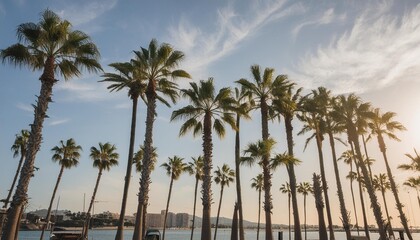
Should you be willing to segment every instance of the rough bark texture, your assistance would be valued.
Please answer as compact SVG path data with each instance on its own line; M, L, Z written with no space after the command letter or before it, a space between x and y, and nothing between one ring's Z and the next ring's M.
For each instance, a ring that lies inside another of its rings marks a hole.
M123 240L124 223L125 213L128 195L129 185L130 185L132 168L133 162L133 156L135 140L136 121L137 109L138 98L134 97L132 100L133 103L132 108L131 129L130 134L130 139L127 166L124 185L124 189L123 194L121 207L119 220L118 222L118 226L115 238L115 240Z
M234 207L234 212L232 220L232 225L231 240L238 240L238 207L236 203Z
M102 175L103 169L99 169L99 170L96 182L91 200L89 206L88 210L86 214L86 217L84 225L82 234L83 234L84 239L87 239L88 235L88 231L90 224L91 217L91 213L94 203L100 180Z
M388 178L390 182L392 192L394 196L396 202L396 206L399 212L400 216L401 223L403 226L406 234L409 239L409 240L413 240L407 221L407 219L404 212L403 211L403 205L400 200L398 194L398 189L397 187L391 171L387 157L386 150L386 146L383 138L381 134L378 134L378 141L380 149L383 155L383 156L386 166Z
M367 149L366 141L364 136L362 133L362 140L364 148L365 156L368 161L369 159L369 157ZM366 165L368 166L368 169L371 181L373 181L373 175L370 164Z
M211 173L212 169L212 150L213 146L212 141L212 135L211 124L212 126L211 115L207 112L204 117L203 136L203 149L204 155L203 162L204 160L203 169L202 197L203 212L202 217L202 223L201 240L211 240L211 225L210 218L211 210L212 194L211 187L212 177Z
M225 185L221 185L221 189L219 203L217 214L216 223L215 227L214 240L216 240L217 233L219 220L220 212L222 201L224 186Z
M322 190L320 180L320 176L319 176L315 174L313 176L313 187L314 191L315 203L318 215L319 236L319 239L328 240L328 236L325 223L323 212L324 205L322 197Z
M391 219L389 215L388 208L385 196L385 191L383 191L381 190L382 197L384 202L385 211L387 216L388 223L388 227L387 227L389 234L395 237L393 231L392 225L391 223Z
M150 80L148 84L146 92L147 102L146 128L145 132L144 149L143 166L141 174L140 183L140 187L138 199L138 210L137 215L142 216L145 211L147 211L147 205L144 203L148 202L148 198L150 183L150 177L152 161L153 143L153 127L155 119L156 107L156 84L154 80ZM143 240L143 233L145 229L143 229L143 223L145 219L142 217L136 217L135 230L134 228L133 240Z
M2 240L14 240L19 224L20 212L24 205L27 203L28 199L27 193L30 181L33 174L36 155L40 148L42 137L42 130L44 121L48 107L49 102L51 102L52 90L54 84L56 80L54 78L54 57L49 57L45 63L44 71L40 78L41 82L41 89L37 101L34 114L34 122L30 125L31 131L28 142L27 150L24 163L21 172L17 187L10 207L7 212L7 222L2 236Z
M166 227L167 223L167 217L169 206L171 195L173 185L173 181L174 179L175 178L171 177L169 191L167 201L165 213L164 218L164 224L163 229L162 240L165 240Z
M299 209L297 198L297 190L296 177L293 163L287 166L288 170L290 190L291 190L292 203L294 222L294 228L295 240L302 240L301 228L300 224L299 213L298 209ZM289 116L284 119L287 139L288 153L290 156L294 156L293 146L294 146L293 138L293 134L292 117Z
M262 192L263 191L259 190L259 197L258 212L258 216L257 231L257 240L259 240L260 223L261 209L261 198Z
M333 163L336 181L338 198L339 198L340 210L342 219L343 227L345 231L347 240L351 240L350 226L349 219L349 214L347 210L346 209L343 192L340 177L340 173L338 168L336 152L335 147L334 139L333 135L331 131L329 131L328 134L332 153Z
M366 209L364 201L363 189L362 184L360 180L358 180L359 191L359 195L361 204L363 220L364 226L365 236L370 240L369 225L367 221L367 216ZM360 179L360 171L358 165L359 164L356 164L357 178Z
M49 205L47 212L46 221L45 225L43 225L41 233L40 240L43 240L45 230L47 229L50 221L51 215L52 206L54 201L57 190L62 177L62 175L64 171L64 165L62 165L60 170L55 186L53 192Z
M191 236L190 240L193 240L193 237L195 225L195 221L196 207L197 194L198 186L199 179L197 178L196 177L195 185L194 198L194 202L192 223L191 232Z
M236 123L237 130L235 136L235 168L236 176L235 174L236 179L237 205L239 216L239 239L241 240L245 240L243 221L243 217L242 198L241 190L240 177L240 116L241 115L237 114Z
M272 226L271 217L271 211L273 207L272 205L271 190L271 176L269 164L269 159L270 157L268 153L267 155L263 156L262 165L263 170L264 188L264 206L266 225L265 232L266 232L265 236L266 240L273 240ZM269 138L268 123L268 106L265 99L261 99L261 104L260 109L261 107L262 129L262 138L265 142Z

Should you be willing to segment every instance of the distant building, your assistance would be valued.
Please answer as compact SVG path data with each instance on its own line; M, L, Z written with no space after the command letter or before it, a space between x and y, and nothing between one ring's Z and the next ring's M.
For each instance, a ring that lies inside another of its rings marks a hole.
M176 214L176 227L181 228L188 228L189 224L189 215L186 213L180 213Z
M162 221L163 217L161 217L161 214L147 213L146 218L146 223L147 227L157 228L161 228L163 226Z

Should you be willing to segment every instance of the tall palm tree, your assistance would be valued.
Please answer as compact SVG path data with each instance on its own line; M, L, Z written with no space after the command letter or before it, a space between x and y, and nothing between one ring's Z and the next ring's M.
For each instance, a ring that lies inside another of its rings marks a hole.
M297 188L297 192L303 195L304 199L304 224L305 236L305 240L307 240L307 232L306 215L307 217L306 210L306 198L309 193L313 193L312 185L308 182L302 182L298 184Z
M396 113L392 112L386 112L382 114L379 108L375 108L369 123L369 127L371 130L371 135L376 135L380 150L383 156L385 162L387 173L391 188L393 194L396 202L396 206L399 212L400 219L408 238L411 240L413 239L408 224L407 219L403 210L403 205L400 200L398 189L396 184L389 164L388 159L386 152L386 146L384 136L386 136L392 140L400 141L398 137L393 133L398 130L402 131L407 129L399 122L394 120Z
M294 89L295 85L294 83L290 83L287 78L283 78L275 87L274 94L275 98L273 101L273 105L274 111L278 112L284 119L287 141L288 151L288 155L292 156L294 155L293 148L294 144L293 137L293 129L292 122L297 112L301 110L301 98L300 94L303 88ZM290 185L292 202L294 222L294 232L296 240L302 240L299 215L297 197L297 189L296 176L293 163L287 166L287 170L289 177L289 181Z
M313 139L315 139L318 152L318 157L320 169L320 174L322 182L322 185L325 202L325 206L327 215L329 234L331 240L335 239L332 219L329 198L328 191L328 187L326 177L324 160L323 147L324 134L326 133L326 122L323 115L321 113L321 107L323 103L319 99L318 93L315 91L312 92L312 97L305 97L303 105L303 111L298 117L304 124L303 128L297 135L301 135L311 131L313 132L310 137L306 139L305 149L309 143Z
M378 175L374 175L373 182L373 184L376 190L380 191L383 199L388 222L388 230L390 234L390 235L394 236L392 228L391 219L390 215L389 215L385 194L386 191L391 189L390 181L388 179L386 174L385 173L381 173Z
M146 87L145 79L136 68L132 62L118 62L109 64L117 73L106 73L101 76L105 78L99 82L108 82L112 84L107 87L111 91L119 91L123 89L128 89L128 95L132 101L132 108L131 125L128 156L127 167L126 171L122 201L119 220L115 240L123 240L124 222L128 193L131 177L135 139L135 135L137 111L138 100L140 96L143 100Z
M236 123L235 144L235 169L237 201L236 205L238 209L239 217L239 240L245 240L243 221L243 216L242 199L240 179L240 122L241 118L250 119L249 113L254 105L254 102L250 99L250 95L243 87L239 89L239 88L235 87L234 92L234 98L235 102L234 104L236 108Z
M168 102L162 97L166 96L170 98L172 102L176 102L178 95L177 88L177 84L170 80L178 78L190 78L190 75L185 71L177 68L180 62L185 58L182 52L175 50L168 44L164 43L159 45L157 41L153 39L147 48L142 48L138 51L134 51L136 57L131 61L139 71L139 74L146 79L147 85L145 93L147 101L146 129L145 131L143 168L140 180L140 188L138 198L138 211L136 215L143 216L143 212L147 212L147 207L151 173L150 166L152 164L151 155L153 147L153 131L154 121L156 117L156 101L158 100L170 107ZM136 217L135 229L133 236L133 240L139 240L143 239L143 223L144 219ZM164 96L157 95L159 92Z
M415 189L417 194L417 198L419 207L420 207L420 198L419 194L420 182L420 176L416 178L412 177L408 178L404 183L404 185Z
M345 125L347 134L350 141L351 146L354 147L356 160L356 166L360 167L365 184L371 203L371 207L373 210L376 222L378 226L378 231L381 239L386 240L386 233L381 209L371 181L370 180L370 175L367 168L363 163L363 159L362 154L360 148L359 137L357 129L357 124L358 120L365 118L369 115L370 103L362 103L359 97L355 96L353 93L348 96L340 95L337 102L334 106L333 116L336 121L341 123Z
M281 185L280 189L279 189L282 193L287 194L288 198L288 230L289 240L291 240L291 209L290 205L291 199L291 194L290 185L287 181L286 183Z
M30 132L27 130L21 130L20 134L16 134L14 142L11 148L13 152L13 157L15 158L20 155L20 157L17 169L7 196L3 201L3 208L7 209L12 193L15 187L16 182L22 167L22 165L26 155L27 148ZM0 216L0 236L3 228L3 224L6 216L3 214L1 215Z
M257 190L259 195L258 208L258 215L257 232L257 240L259 240L260 221L261 209L261 194L264 188L263 174L260 173L255 177L251 179L251 188L253 188Z
M223 192L225 186L228 187L231 182L234 182L235 176L235 171L228 166L227 164L223 164L222 168L218 167L217 166L217 170L213 172L215 173L214 179L215 183L220 185L221 187L219 203L217 214L215 230L214 239L215 240L217 239L217 232L219 220L221 205L222 204Z
M181 136L186 134L187 132L192 131L194 136L202 134L203 144L203 175L202 194L203 216L201 239L206 240L211 240L211 226L210 219L212 196L211 186L212 154L213 149L212 136L212 128L219 137L225 136L225 123L229 125L236 130L234 115L234 100L231 95L231 90L228 88L223 88L216 94L214 86L213 79L209 77L208 81L202 80L198 83L190 82L191 89L181 89L183 97L188 98L191 104L173 112L171 117L171 121L176 120L185 120L181 127L179 134Z
M7 61L16 66L26 66L33 70L40 70L42 73L39 79L41 82L41 89L34 108L34 120L31 126L31 131L28 143L25 160L15 194L10 208L7 215L7 221L6 230L2 236L2 240L13 240L18 226L18 220L20 211L22 207L28 200L27 193L31 177L34 170L35 157L40 147L42 138L42 131L44 120L47 115L48 106L52 99L53 86L57 82L55 74L60 75L66 80L75 77L80 77L82 69L86 69L91 72L96 72L102 69L98 61L100 55L98 50L95 45L85 33L72 29L71 23L66 20L62 20L57 14L47 9L41 13L41 17L39 23L24 23L18 26L17 31L18 43L0 51L0 59L2 59L3 63Z
M88 231L90 223L91 213L92 208L94 203L99 184L103 171L108 171L114 166L118 165L118 161L119 155L116 151L117 150L115 146L108 142L104 144L99 142L99 148L92 146L90 149L90 157L93 161L93 167L98 168L98 174L96 182L90 203L89 207L87 212L82 234L85 240L88 235Z
M169 204L170 202L173 185L174 180L178 180L182 173L188 172L189 170L188 164L183 162L184 159L177 156L175 156L171 158L169 156L168 161L168 162L161 165L166 171L167 174L170 178L170 183L168 197L165 211L164 220L163 232L162 239L164 240L165 238L165 233L167 221L167 216L169 208Z
M260 109L262 130L262 140L265 141L269 139L268 121L270 118L271 107L270 103L273 99L273 91L276 85L282 82L287 77L283 75L274 76L274 69L266 67L262 75L260 65L251 65L251 73L253 77L253 82L243 79L237 81L252 97L255 102L255 109ZM271 213L273 207L271 193L271 175L269 167L269 162L270 156L268 151L263 157L262 165L264 178L264 205L266 228L265 227L266 235L266 240L273 240Z
M52 207L58 187L61 180L64 169L70 169L77 166L79 162L80 154L82 148L79 144L78 146L72 137L65 142L61 140L59 145L52 148L51 151L53 152L52 161L57 162L61 166L60 170L52 195L47 212L45 225L43 225L40 240L43 240L44 233L49 224L50 220Z
M188 163L189 165L190 170L195 176L194 198L193 216L192 223L191 236L190 240L192 240L195 226L195 222L196 204L197 199L198 185L199 181L201 181L203 177L203 158L204 157L200 156L196 158L193 157L192 159L193 161Z
M411 160L411 163L407 164L402 164L398 166L399 169L415 171L420 172L420 156L417 152L416 149L414 149L415 155L408 154L404 154Z
M323 211L324 205L323 199L322 196L322 192L323 190L321 186L321 179L320 175L316 175L314 172L313 177L313 194L315 199L315 203L318 215L319 237L319 239L323 239L328 240L327 230L326 229Z

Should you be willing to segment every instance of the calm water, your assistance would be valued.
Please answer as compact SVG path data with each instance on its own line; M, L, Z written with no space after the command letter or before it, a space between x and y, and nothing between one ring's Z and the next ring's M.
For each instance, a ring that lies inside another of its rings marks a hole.
M115 230L89 230L89 240L114 240L115 236ZM190 230L166 230L166 240L190 240ZM32 240L39 239L40 231L21 231L19 235L19 240ZM218 229L217 238L219 240L230 240L230 229ZM255 240L257 235L256 231L252 230L245 230L245 236L247 240ZM345 240L345 232L336 232L335 234L336 240ZM318 239L318 232L308 232L308 240ZM131 240L133 232L133 230L125 230L125 240ZM200 229L196 229L194 233L194 240L200 240ZM416 240L420 240L420 233L414 233L412 237ZM283 232L283 240L288 240L288 234L287 230ZM371 239L373 240L378 239L378 234L372 232ZM278 230L274 230L274 239L278 239ZM260 230L260 239L264 239L264 230L261 232ZM48 240L48 236L43 239ZM352 235L357 235L357 233L353 233ZM398 236L398 233L395 235ZM303 235L304 238L304 232Z

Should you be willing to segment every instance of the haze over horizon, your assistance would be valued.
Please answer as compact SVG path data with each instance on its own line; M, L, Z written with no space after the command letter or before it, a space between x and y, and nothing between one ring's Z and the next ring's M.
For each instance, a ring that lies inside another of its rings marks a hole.
M307 92L322 85L337 94L354 92L383 111L397 112L397 118L408 130L396 133L402 142L386 140L390 162L396 181L400 186L400 193L410 225L420 226L420 211L415 198L415 192L401 185L413 173L396 169L398 165L410 162L405 153L414 154L413 148L420 150L420 111L418 107L420 83L420 4L416 1L316 1L269 0L265 1L237 0L200 2L191 0L177 1L164 0L152 2L111 0L74 1L56 0L41 0L36 3L26 0L0 1L0 50L17 42L16 29L19 24L39 21L39 13L48 8L70 21L75 29L85 31L98 46L102 56L101 63L106 73L113 71L107 64L128 60L133 57L132 51L146 46L154 37L161 43L166 42L185 53L186 59L179 67L191 73L193 82L213 76L217 89L234 85L234 81L243 78L251 79L249 67L254 64L275 68L276 74L286 74ZM88 203L94 187L97 172L89 158L89 148L108 141L116 145L120 156L120 165L103 174L96 199L95 212L109 211L119 212L121 201L128 149L131 114L131 103L125 91L109 93L106 83L98 83L101 75L84 73L81 77L66 82L59 78L43 129L43 141L34 166L39 168L30 184L28 210L47 208L60 166L51 161L51 149L61 141L72 137L84 150L78 167L65 171L56 198L60 197L60 208L75 211L82 211L84 193ZM33 119L33 103L39 91L39 72L32 72L25 68L17 68L7 63L0 65L0 71L3 85L0 89L0 157L2 164L0 171L0 199L5 198L19 159L13 159L10 149L16 134L22 129L28 128ZM182 156L187 162L202 153L201 138L194 138L190 135L178 138L181 122L169 122L172 111L184 106L187 102L183 100L170 109L158 103L154 134L154 141L159 157L152 179L149 212L158 212L165 207L169 181L164 170L158 166L174 155ZM320 172L315 143L311 143L303 152L306 136L295 136L303 125L294 120L295 154L303 163L296 167L297 182L311 181L312 172ZM169 211L192 213L194 186L194 178L185 174L175 183ZM250 221L257 221L258 194L250 187L250 180L260 172L258 167L250 168L245 166L241 168L243 194L244 218ZM273 173L273 224L287 224L287 195L279 193L279 186L289 180L283 168ZM214 167L227 163L234 168L234 131L228 130L224 139L214 138ZM330 150L326 145L324 149L327 177L334 224L341 224ZM242 121L243 127L241 134L242 149L249 143L260 139L260 114L252 112L252 121ZM287 149L283 123L271 122L270 133L277 143L274 153L282 153ZM224 193L221 216L231 218L235 199L235 188L233 184ZM139 174L133 172L127 209L129 215L136 212ZM386 171L375 138L368 143L370 156L377 160L372 171L376 174ZM145 104L139 103L136 139L136 149L144 140ZM350 168L339 161L348 211L352 211L349 183L345 178ZM308 224L318 224L312 195L308 197ZM388 191L387 198L394 225L399 226L398 215L392 195ZM213 184L212 216L216 216L220 186ZM368 220L370 224L376 224L373 215L369 210ZM196 216L201 214L201 203L198 199ZM188 87L188 81L180 80L180 87ZM346 150L345 146L338 145L338 154ZM303 200L300 194L298 198L302 205Z

